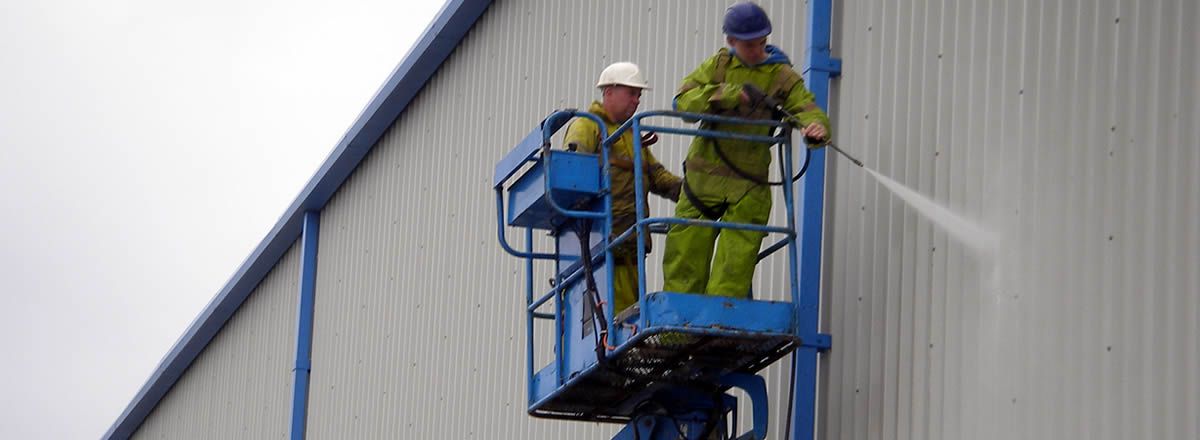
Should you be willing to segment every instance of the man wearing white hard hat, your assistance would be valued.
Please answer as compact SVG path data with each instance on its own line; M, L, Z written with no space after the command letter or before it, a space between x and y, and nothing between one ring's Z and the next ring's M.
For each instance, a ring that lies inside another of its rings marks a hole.
M619 61L602 70L596 86L602 92L602 100L593 102L587 110L604 120L607 129L602 133L593 120L578 117L568 127L564 141L569 150L590 153L600 153L601 139L611 134L637 111L643 90L650 90L637 64ZM632 130L627 130L613 144L609 153L611 169L613 237L621 234L636 222ZM614 286L614 310L619 312L636 302L638 279L637 281L636 240L629 239L612 251L615 264L613 272ZM642 145L643 190L678 202L681 179L665 169L647 148L658 139L651 134L644 137ZM650 241L646 240L646 245L649 252Z

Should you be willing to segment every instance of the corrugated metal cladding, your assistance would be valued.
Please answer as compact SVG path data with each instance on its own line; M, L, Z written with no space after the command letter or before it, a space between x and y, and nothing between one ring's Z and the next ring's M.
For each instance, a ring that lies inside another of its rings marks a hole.
M844 75L834 82L833 115L840 145L880 172L980 224L999 238L995 250L974 254L864 172L831 158L824 259L824 325L835 346L822 363L819 439L1200 438L1200 216L1200 17L1200 5L1191 0L1135 1L986 2L853 0L836 3L834 52L844 60ZM642 109L667 108L677 81L723 44L718 25L727 1L500 1L496 2L322 212L308 434L313 438L608 438L618 426L544 421L525 416L523 266L495 245L493 196L488 187L494 164L551 109L587 106L597 72L613 61L641 63L655 89L644 96ZM142 425L137 437L272 438L288 435L299 255L292 249ZM798 60L804 55L805 2L764 2L777 28L772 40ZM756 284L760 296L782 299L786 280L781 258L761 266ZM767 373L772 386L773 438L781 438L786 361ZM677 173L687 140L668 137L654 152ZM659 252L649 262L652 286L660 285ZM651 211L670 214L671 204L658 200ZM549 360L543 349L536 368Z
M598 95L593 87L599 71L611 62L629 60L641 64L654 88L643 97L643 109L667 109L679 79L723 45L719 22L728 1L617 1L565 2L547 1L497 1L323 211L319 262L309 426L309 438L609 438L620 426L544 421L526 416L523 264L502 252L496 243L494 197L489 184L495 163L554 108L584 107ZM802 38L806 4L779 0L765 4L778 28L774 41L798 59L804 54ZM780 260L760 271L760 290L781 293L785 277ZM681 138L655 147L655 153L677 173L686 144ZM661 285L657 259L650 262L652 286ZM656 201L652 211L669 216L670 204ZM523 235L513 230L509 239L521 244ZM545 351L536 368L549 361Z
M974 255L861 170L834 159L826 244L825 323L836 345L824 365L821 439L1061 439L1200 439L1200 233L1200 48L1200 4L1193 0L1139 1L877 1L840 2L834 51L845 60L834 106L841 145L882 173L977 221L1000 238L995 252Z
M299 246L293 245L271 272L247 299L133 435L133 439L204 439L227 438L283 439L288 436L296 334L296 317L300 260Z

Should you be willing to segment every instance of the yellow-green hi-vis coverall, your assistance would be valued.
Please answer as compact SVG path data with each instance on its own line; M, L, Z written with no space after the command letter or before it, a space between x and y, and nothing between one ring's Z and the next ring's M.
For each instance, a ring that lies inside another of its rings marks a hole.
M770 146L762 143L727 139L718 140L696 137L691 144L685 164L684 195L676 206L676 217L764 225L768 222L772 204L770 187L766 184L771 160ZM783 52L773 46L767 46L768 59L757 65L745 65L726 48L709 58L685 78L675 98L675 108L680 111L750 118L771 118L770 110L741 103L743 84L751 83L776 99L805 126L817 121L829 129L829 118L820 109ZM664 291L699 293L736 297L748 296L764 232L713 228L700 226L673 225L668 232L664 257ZM723 131L769 136L771 127L724 124L709 124L710 128Z
M636 222L635 190L632 160L633 156L633 139L632 130L626 130L613 144L610 151L613 223L611 233L614 238L628 229ZM636 237L631 237L613 250L614 264L613 273L614 309L617 313L636 302L638 281L637 272ZM643 189L674 201L679 199L681 179L665 169L648 149L643 148L642 158L645 165L643 169ZM578 118L569 125L564 140L567 148L586 153L599 153L602 137L596 123L590 119ZM588 110L605 121L607 126L603 136L606 137L615 131L621 124L612 121L599 102L593 102ZM651 242L647 236L646 244L648 253ZM648 204L644 204L645 212L649 212Z

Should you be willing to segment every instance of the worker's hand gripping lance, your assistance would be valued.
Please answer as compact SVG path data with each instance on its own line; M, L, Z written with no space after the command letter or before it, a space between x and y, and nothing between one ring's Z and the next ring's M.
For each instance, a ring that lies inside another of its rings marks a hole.
M754 106L763 106L769 108L776 114L788 122L796 128L802 128L803 126L799 119L794 115L787 111L781 103L773 97L769 96L762 90L752 84L748 83L743 85L743 90L749 102ZM824 139L818 139L805 136L805 142L810 145L810 148L820 148L824 146L828 146L841 154L857 166L864 167L862 162L848 154L831 141Z

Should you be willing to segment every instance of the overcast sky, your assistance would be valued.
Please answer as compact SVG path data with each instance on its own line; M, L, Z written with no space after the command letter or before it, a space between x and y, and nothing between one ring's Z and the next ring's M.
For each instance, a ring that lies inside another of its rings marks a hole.
M96 439L109 428L179 337L276 222L441 7L444 0L348 1L217 0L197 2L134 0L2 0L0 8L0 254L0 438Z

